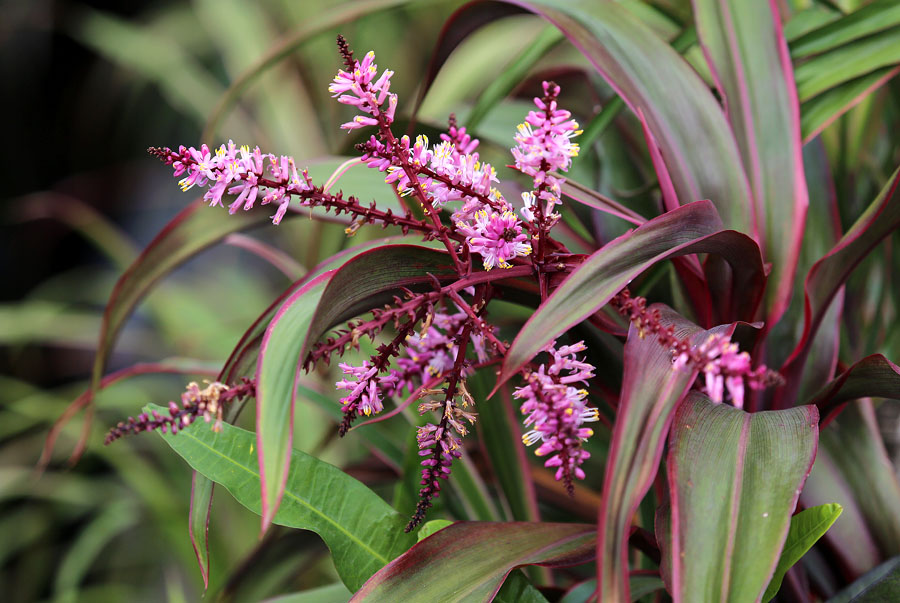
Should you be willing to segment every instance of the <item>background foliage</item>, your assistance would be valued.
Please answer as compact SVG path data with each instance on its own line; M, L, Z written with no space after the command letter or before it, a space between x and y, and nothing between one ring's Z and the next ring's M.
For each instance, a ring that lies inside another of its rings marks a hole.
M88 385L102 312L117 277L188 199L144 151L147 146L234 138L306 160L351 154L356 139L335 128L350 115L330 99L326 89L338 63L332 42L338 30L395 70L394 87L411 109L419 95L439 31L460 2L320 2L199 0L183 3L6 3L0 33L2 76L17 92L4 95L17 160L4 162L6 173L0 243L3 280L0 329L0 589L14 600L197 600L204 590L188 535L189 468L157 437L134 438L107 449L100 445L104 430L148 403L163 403L182 387L183 376L145 376L110 386L96 400L97 411L84 455L73 469L65 461L79 439L79 421L67 425L46 471L37 479L34 469L50 425ZM588 128L582 143L591 149L572 171L572 178L653 216L659 191L638 123L577 51L553 28L533 16L516 15L477 29L448 57L419 106L419 129L435 133L452 110L482 138L485 157L504 166L510 137L541 77L551 76L564 85L567 104ZM161 359L199 375L216 372L246 328L292 280L340 250L381 234L365 229L348 241L341 226L294 219L274 230L266 222L201 253L160 283L127 321L107 371ZM828 106L894 73L897 25L851 40L808 36L857 2L784 2L806 134L825 128L803 151L812 201L835 198L845 233L900 162L895 133L900 129L900 88L893 80L830 125L816 119ZM258 542L258 519L228 495L218 495L210 529L210 596L227 600L254 600L338 582L337 572L322 541L310 532L276 527ZM374 435L396 447L394 458L373 455L361 432L338 445L327 409L336 397L322 373L305 385L324 400L299 406L295 448L341 467L406 512L415 505L415 484L396 480L409 443L407 430L388 424ZM841 359L854 360L873 352L900 358L900 332L894 328L898 293L892 261L898 251L895 234L854 273L846 290ZM691 37L689 3L622 1L704 74L701 52ZM571 501L536 472L543 519L593 522L601 477ZM490 475L489 460L516 453L483 438L473 455L472 474ZM450 496L447 516L526 517L531 509L459 509L461 498ZM667 303L668 271L657 269L639 283L638 292ZM898 437L897 412L885 404L878 409L879 427L892 448ZM274 264L256 256L249 236L285 251ZM233 88L268 56L282 62L245 87ZM602 476L606 433L599 431L592 474ZM825 238L800 259L807 268L834 243ZM361 174L341 184L369 192L379 179ZM625 230L624 222L598 223L607 241ZM832 502L831 482L816 477L822 503ZM328 586L322 600L345 600L347 592ZM497 474L498 488L514 488L518 482ZM860 448L852 451L863 464L871 451ZM848 560L875 564L863 551ZM528 317L510 307L510 323ZM847 64L860 71L840 79ZM823 233L833 225L810 223ZM252 416L240 425L252 429Z

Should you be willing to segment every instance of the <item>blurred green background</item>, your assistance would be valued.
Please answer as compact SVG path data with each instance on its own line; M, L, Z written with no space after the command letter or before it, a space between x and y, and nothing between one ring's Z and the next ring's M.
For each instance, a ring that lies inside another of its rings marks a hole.
M333 38L343 32L359 54L374 48L380 66L394 69L393 90L400 94L400 116L412 113L442 24L463 2L375 0L302 0L154 2L0 0L0 77L8 146L2 164L5 186L0 196L0 561L0 601L196 601L205 595L186 527L191 477L187 466L156 436L129 438L104 448L102 438L108 428L148 403L177 399L187 377L147 375L114 385L100 394L85 453L73 468L67 461L81 434L81 415L64 429L45 473L34 471L50 426L88 385L103 309L117 278L159 231L199 193L181 193L166 166L145 154L148 146L217 145L228 140L307 160L351 155L361 136L337 128L354 113L331 99L326 88L340 65ZM450 56L421 105L417 127L434 138L453 110L464 124L476 118L483 156L496 166L506 165L513 131L545 76L564 84L566 105L585 123L613 95L560 34L532 16L514 16L476 31ZM106 372L165 358L192 358L216 371L247 328L292 281L286 274L247 250L248 240L236 236L197 255L156 287L125 326ZM221 491L214 500L210 534L211 576L207 600L254 601L337 581L326 547L314 534L275 527L259 542L257 518ZM573 170L572 178L637 207L654 208L655 184L636 120L625 114L626 125ZM345 247L383 235L379 229L365 230L348 240L341 225L298 219L244 233L284 251L291 260L284 269L294 277ZM302 407L296 446L338 465L380 491L390 490L397 476L350 436L338 446L332 422L318 408ZM825 132L853 168L839 174L840 194L851 214L869 201L886 176L878 157L891 155L890 135L863 131L841 145L841 131ZM230 86L281 49L287 53L283 61L234 95L235 103L213 127L209 122ZM526 79L506 90L491 89L512 61L531 49L538 53ZM900 106L897 82L847 117L865 124L868 113ZM677 37L686 2L659 0L672 19L649 17L666 40ZM885 407L882 428L889 443L897 440L897 420ZM896 282L865 283L860 275L855 291L893 290ZM338 400L324 374L319 377L320 390ZM685 55L696 66L703 61L696 46ZM596 222L604 240L619 234ZM485 106L475 101L490 96L506 100ZM878 309L877 294L858 303Z

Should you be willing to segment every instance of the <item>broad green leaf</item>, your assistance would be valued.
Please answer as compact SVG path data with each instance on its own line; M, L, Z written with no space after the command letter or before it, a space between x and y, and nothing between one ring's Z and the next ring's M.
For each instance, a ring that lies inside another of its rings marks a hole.
M646 335L631 324L625 346L623 383L606 468L601 507L599 511L598 541L601 558L598 569L600 584L599 598L603 601L629 600L628 536L634 515L657 473L667 433L676 409L698 374L695 369L673 370L671 350L659 344L656 335ZM663 305L653 305L650 310L659 310L663 326L673 326L677 337L690 339L695 346L706 340L711 332L699 328ZM730 334L732 327L721 327L714 330Z
M775 570L797 500L815 457L818 431L818 413L813 405L782 411L749 413L723 404L715 404L700 393L692 393L677 411L671 433L667 465L672 519L672 594L675 601L754 601L761 597Z
M282 502L273 522L288 527L311 530L320 535L331 551L335 567L344 584L352 591L360 587L371 575L413 544L415 537L402 531L407 521L366 486L335 467L294 449ZM242 504L255 513L261 513L261 485L255 434L225 423L217 433L206 423L199 421L173 435L160 436L197 471L213 481L224 486ZM167 411L163 407L151 406L147 410Z
M822 26L814 29L791 41L791 55L795 60L834 49L857 39L900 25L900 5L894 0L877 0L847 15L836 19L830 19Z
M723 256L733 269L733 288L730 298L739 306L735 313L737 317L751 318L762 290L765 277L757 245L747 236L732 231L723 231L711 202L696 202L663 214L611 242L587 258L581 266L574 270L537 310L519 332L508 351L498 383L506 381L557 336L596 312L633 279L654 264L667 258L697 253L712 253Z
M523 565L566 566L589 562L595 554L595 529L592 525L513 522L457 522L420 542L377 573L356 593L351 601L388 602L421 600L442 601L491 601L510 571Z
M795 69L795 76L799 101L806 101L823 92L840 84L854 79L879 69L900 63L900 28L895 27L853 42L812 58Z
M417 532L417 541L420 541L445 528L454 523L453 521L442 519L427 521Z
M642 113L657 143L681 205L706 198L712 200L727 227L752 234L752 206L748 181L741 164L739 150L721 108L703 81L684 59L667 43L616 2L591 0L514 0L513 3L538 14L559 28L585 56L633 111Z
M762 599L763 603L768 603L777 593L781 585L785 573L802 558L805 553L823 536L842 513L842 507L838 504L832 503L813 507L803 510L792 517L787 537L773 577L767 588Z
M897 168L878 196L830 252L812 266L807 276L805 286L805 308L804 329L801 339L781 370L786 378L786 385L777 389L775 393L775 408L785 408L794 404L801 381L799 377L804 367L806 358L817 331L833 299L852 271L883 239L900 226L900 198L895 194L900 180L900 168Z
M336 270L318 277L285 301L276 313L266 330L260 349L256 375L256 391L257 441L262 479L262 530L267 528L277 509L288 473L293 427L293 414L298 371L314 343L329 329L340 323L391 300L392 295L400 293L400 287L422 286L431 282L430 274L438 277L456 274L445 254L425 247L394 245L375 249L357 256Z
M629 578L629 582L632 602L638 601L642 598L659 590L664 589L664 583L658 576L633 573ZM571 588L562 599L558 603L588 603L596 591L597 587L597 580L593 579L581 583L575 587Z
M748 2L740 0L698 0L694 2L697 32L719 87L724 96L728 119L733 129L757 208L755 230L762 245L764 260L772 264L767 290L765 319L770 326L778 321L790 301L808 204L808 194L803 166L799 105L793 79L793 71L776 6L769 2Z
M900 72L900 67L889 66L876 70L843 83L820 94L802 103L801 108L801 130L804 143L808 142L836 119Z
M830 599L826 603L882 603L895 600L898 592L900 592L900 557L894 557L869 572Z

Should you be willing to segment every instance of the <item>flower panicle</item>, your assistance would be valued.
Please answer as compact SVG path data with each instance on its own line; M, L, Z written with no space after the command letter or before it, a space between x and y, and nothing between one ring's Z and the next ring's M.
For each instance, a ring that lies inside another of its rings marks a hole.
M390 92L390 79L394 72L386 69L379 77L374 51L369 51L361 62L356 60L345 39L338 35L338 47L348 70L340 70L329 87L329 92L341 103L357 107L362 112L352 120L341 125L341 128L349 131L369 126L388 126L393 123L398 101L397 95Z
M107 445L124 436L157 429L164 433L174 434L190 425L201 417L208 423L215 421L212 428L216 431L220 430L225 406L234 401L255 395L255 382L245 378L238 385L229 386L219 382L207 382L205 387L201 388L196 382L189 383L181 397L181 405L170 400L167 415L154 410L149 413L143 413L137 417L130 417L110 430L103 442Z
M645 297L632 297L627 288L612 298L611 303L615 309L637 327L641 336L648 334L656 336L658 343L672 351L674 369L679 370L691 367L702 373L703 383L702 391L714 402L723 403L727 391L729 401L737 408L742 408L745 400L746 388L757 390L783 383L783 376L762 364L753 369L750 355L746 352L741 352L737 344L731 341L729 336L719 333L713 333L706 340L695 346L687 339L678 338L675 334L674 326L662 326L658 310L647 309Z
M539 222L549 228L559 219L553 210L555 205L560 204L561 187L565 180L550 174L555 171L568 171L573 158L578 155L579 145L571 140L582 133L577 122L571 118L571 112L559 108L558 103L560 88L555 82L543 81L544 96L533 99L537 109L529 112L524 122L519 125L515 136L516 146L511 149L516 169L532 177L534 190L523 193L524 207L521 214L530 222Z
M277 204L278 208L272 218L274 225L280 223L289 207L292 195L299 195L302 199L314 189L307 171L298 171L294 158L284 155L263 154L257 146L252 152L248 146L237 147L232 140L211 152L205 143L199 148L180 146L177 152L167 148L150 148L148 152L174 167L174 177L185 176L178 182L184 192L196 186L209 187L203 197L212 206L223 206L222 198L225 194L238 196L229 204L229 213L234 214L240 209L251 210L259 199L260 205Z
M523 437L523 443L529 446L541 442L535 452L537 456L550 456L545 462L547 468L556 468L555 479L563 482L570 495L574 495L574 479L585 479L585 474L581 466L591 456L581 444L593 435L593 430L583 424L599 420L597 409L588 407L586 403L587 392L583 387L594 374L594 367L576 355L587 350L583 342L557 348L555 341L544 350L550 355L551 362L540 365L537 370L530 370L525 374L526 384L516 389L512 396L523 401L520 410L525 417L524 425L532 428Z

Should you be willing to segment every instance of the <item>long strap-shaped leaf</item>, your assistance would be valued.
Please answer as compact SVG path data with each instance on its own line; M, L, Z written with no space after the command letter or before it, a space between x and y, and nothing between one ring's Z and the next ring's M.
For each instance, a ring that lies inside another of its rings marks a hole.
M406 520L366 486L335 467L294 449L287 480L284 501L274 519L275 523L289 527L312 530L321 536L330 549L338 574L350 590L358 589L369 576L407 549L414 541L414 535L403 532ZM207 424L200 421L175 434L161 437L196 470L207 478L226 487L239 502L254 512L261 513L260 480L254 434L226 423L218 434ZM162 411L162 407L149 407Z
M786 378L786 385L775 392L775 408L784 408L794 404L800 382L799 376L802 372L810 346L831 302L852 271L881 240L900 226L900 195L896 194L900 178L899 167L877 197L829 253L813 265L806 279L805 290L805 309L804 330L799 343L781 370Z
M593 559L595 530L593 525L526 522L457 522L423 540L375 574L354 596L351 601L381 602L390 603L406 601L483 601L490 602L510 572L517 567L534 564L555 567L574 565Z
M279 505L290 465L294 402L296 395L297 371L312 345L329 329L339 323L389 301L390 295L400 293L400 288L430 283L430 275L437 277L455 275L446 255L435 250L417 246L396 245L379 248L355 257L339 269L322 275L284 302L267 328L260 350L256 376L257 414L257 441L262 482L262 530L266 529L271 522Z
M733 269L733 298L741 301L739 314L749 320L754 311L764 282L765 276L758 248L749 237L733 231L722 231L718 217L711 203L707 201L687 205L662 215L611 242L587 258L554 292L525 324L508 351L498 383L507 380L554 338L594 313L608 303L611 298L634 278L654 264L667 258L696 253L712 253L723 256Z
M814 406L806 406L784 411L750 413L722 404L715 404L700 393L692 393L678 410L672 427L667 465L671 507L671 593L675 601L759 601L775 570L788 530L791 517L816 453L818 430L818 412Z
M753 216L749 184L741 163L738 148L721 108L701 78L675 50L618 3L608 0L508 0L541 16L558 27L586 57L634 112L641 111L658 146L680 203L684 204L703 199L712 199L726 227L747 233L753 233Z
M656 336L646 336L632 325L625 346L623 384L607 462L603 493L598 522L598 574L601 601L628 601L629 596L627 544L632 517L656 475L663 452L663 445L676 408L697 375L694 369L674 370L670 351L658 343ZM662 324L675 326L677 337L690 337L694 344L703 342L710 334L664 306L655 304L654 309L660 309ZM729 334L733 329L729 326L715 329Z
M759 235L766 261L773 263L767 291L767 326L776 323L790 300L808 203L808 196L801 152L800 111L791 61L781 27L780 16L774 2L731 0L693 0L698 37L718 86L725 98L726 111L735 135L757 207Z

